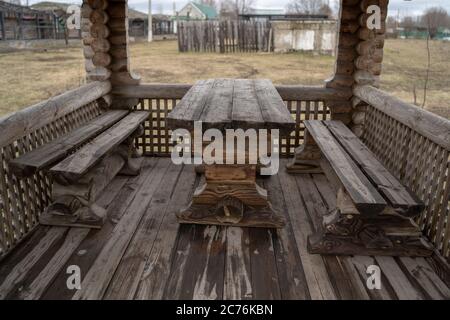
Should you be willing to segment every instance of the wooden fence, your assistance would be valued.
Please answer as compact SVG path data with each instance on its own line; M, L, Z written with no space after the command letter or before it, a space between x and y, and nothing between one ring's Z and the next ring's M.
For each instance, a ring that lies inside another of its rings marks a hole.
M223 53L246 52L267 52L272 50L273 46L273 39L271 26L269 22L237 21L188 21L186 22L180 22L178 26L178 43L180 52L216 52Z

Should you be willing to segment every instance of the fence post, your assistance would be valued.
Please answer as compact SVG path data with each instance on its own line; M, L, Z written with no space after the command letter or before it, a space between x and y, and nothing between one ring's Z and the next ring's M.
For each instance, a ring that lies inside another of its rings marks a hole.
M4 17L3 12L0 12L0 24L1 30L2 40L6 40L6 35L5 28Z

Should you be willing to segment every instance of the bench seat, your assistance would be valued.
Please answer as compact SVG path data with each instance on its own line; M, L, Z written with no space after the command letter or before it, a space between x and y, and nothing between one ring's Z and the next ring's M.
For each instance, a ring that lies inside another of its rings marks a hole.
M136 131L143 121L147 119L150 113L146 111L136 111L129 114L111 127L98 136L79 150L51 168L50 171L53 175L63 175L67 180L74 181L79 179L84 175L109 152L128 138L132 133Z
M336 207L323 217L323 228L308 237L308 249L311 253L330 254L356 254L406 256L430 256L433 251L432 247L422 236L420 228L412 219L422 212L424 205L413 192L406 187L394 176L386 168L353 132L340 121L328 121L310 120L305 122L305 140L303 145L296 149L295 159L287 168L292 173L316 173L320 168L334 186L337 192Z
M11 170L16 176L23 177L29 176L40 170L47 169L52 165L63 159L74 150L108 128L127 115L130 112L126 110L113 110L104 113L80 127L58 138L35 149L20 156L9 163Z

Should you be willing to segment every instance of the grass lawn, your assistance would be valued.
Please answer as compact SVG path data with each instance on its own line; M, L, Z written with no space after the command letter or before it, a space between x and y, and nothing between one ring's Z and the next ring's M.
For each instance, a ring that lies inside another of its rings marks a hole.
M160 41L149 44L145 42L131 43L132 69L141 76L143 82L191 83L198 79L219 77L244 78L271 78L275 84L292 84L319 85L332 76L334 61L333 57L296 53L287 54L243 53L225 55L206 53L178 53L176 41ZM76 45L66 48L56 47L44 49L25 50L0 53L0 115L22 108L75 87L83 83L84 68L81 48ZM408 102L413 102L413 91L416 86L417 100L421 105L423 98L423 90L427 61L426 41L421 40L386 40L382 79L382 88ZM426 108L450 119L450 42L431 41L430 45L431 49L432 63L427 95Z

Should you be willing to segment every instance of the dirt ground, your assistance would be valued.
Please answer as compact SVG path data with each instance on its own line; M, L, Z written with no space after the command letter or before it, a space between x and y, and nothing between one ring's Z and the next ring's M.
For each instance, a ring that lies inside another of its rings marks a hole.
M191 83L199 79L219 77L244 78L270 78L276 84L292 84L319 85L333 74L334 57L295 53L286 54L242 53L225 55L208 53L178 53L176 41L158 41L150 44L143 42L131 43L132 70L141 75L143 82ZM63 47L37 48L24 50L0 50L0 115L20 109L84 83L84 68L81 47L73 45L67 48ZM414 87L416 92L416 103L422 105L427 62L426 42L422 40L386 40L382 79L382 88L407 102L414 102ZM431 64L425 108L450 119L450 42L432 41L430 45L431 51Z

